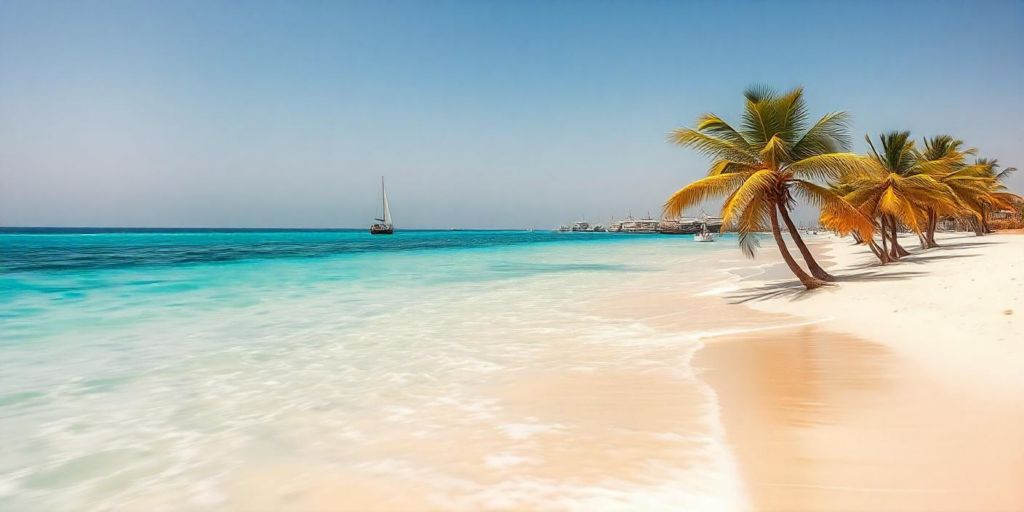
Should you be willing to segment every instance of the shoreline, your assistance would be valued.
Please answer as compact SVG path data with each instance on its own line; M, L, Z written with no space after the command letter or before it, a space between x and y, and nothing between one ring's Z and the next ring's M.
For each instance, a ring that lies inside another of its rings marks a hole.
M746 306L740 315L776 315L781 326L709 337L692 360L699 377L716 390L726 434L756 510L1022 510L1024 505L1024 445L1017 433L1024 425L1024 349L1006 344L1021 327L1001 311L1017 309L1024 268L1018 260L1024 253L1024 237L997 234L981 238L951 235L939 239L945 246L905 258L903 263L874 267L871 252L834 236L809 243L822 264L837 276L838 286L807 292L777 264L762 265L763 273L736 279L738 289L718 294L726 304ZM997 322L981 313L998 308Z

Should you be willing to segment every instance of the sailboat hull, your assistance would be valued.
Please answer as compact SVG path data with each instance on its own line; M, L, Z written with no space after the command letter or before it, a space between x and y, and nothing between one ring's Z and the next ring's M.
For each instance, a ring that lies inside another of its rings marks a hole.
M387 225L372 225L369 230L370 234L379 235L389 235L393 234L394 230L393 226Z

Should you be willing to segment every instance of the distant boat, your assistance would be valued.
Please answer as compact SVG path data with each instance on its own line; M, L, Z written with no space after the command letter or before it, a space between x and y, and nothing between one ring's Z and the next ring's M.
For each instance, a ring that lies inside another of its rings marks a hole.
M650 217L649 212L646 218L640 219L635 219L630 212L626 220L618 222L613 222L612 227L609 231L614 232L640 234L649 234L658 233L659 229L659 222Z
M558 232L586 232L590 233L595 232L605 232L606 230L602 224L591 224L584 220L575 222L571 225L562 225L558 228L551 231Z
M577 232L581 232L590 231L591 227L589 223L585 221L578 221L573 224L570 231Z
M660 233L670 235L687 235L700 233L704 228L713 233L721 230L723 221L721 217L714 217L708 216L702 209L700 217L691 218L683 217L672 219L663 219L660 225Z
M373 220L378 221L370 226L370 234L384 234L388 235L393 234L394 228L388 202L383 175L381 180L382 200L382 215Z
M706 224L702 224L701 232L694 234L694 240L697 242L715 242L715 235L709 231Z

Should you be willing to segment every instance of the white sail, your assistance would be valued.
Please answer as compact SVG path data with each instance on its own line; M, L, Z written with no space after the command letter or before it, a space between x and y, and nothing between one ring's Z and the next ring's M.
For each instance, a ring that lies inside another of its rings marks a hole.
M383 222L388 225L392 225L392 220L390 211L383 177L382 178L382 186L383 208Z

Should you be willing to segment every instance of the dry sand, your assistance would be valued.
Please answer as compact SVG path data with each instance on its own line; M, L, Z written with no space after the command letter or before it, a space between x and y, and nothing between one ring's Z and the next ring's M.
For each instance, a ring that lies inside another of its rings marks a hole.
M996 235L979 238L955 233L939 240L945 246L908 257L900 263L878 268L868 250L841 239L826 239L815 244L841 282L837 286L804 293L792 277L775 271L742 282L739 290L723 295L724 300L787 320L821 321L812 325L792 329L718 338L697 354L694 363L718 395L727 438L735 452L755 510L1024 510L1024 300L1024 235Z

